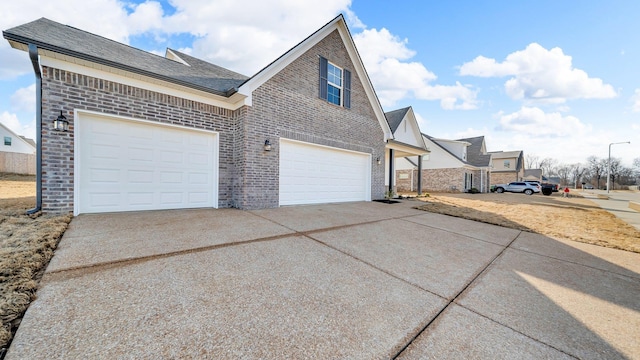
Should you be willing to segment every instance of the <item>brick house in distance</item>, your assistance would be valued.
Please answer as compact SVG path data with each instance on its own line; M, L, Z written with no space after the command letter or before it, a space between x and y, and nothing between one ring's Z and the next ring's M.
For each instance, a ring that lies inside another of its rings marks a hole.
M516 151L503 151L489 152L492 157L492 172L491 183L492 185L499 184L505 184L516 181L524 181L525 171L524 158L523 151L518 150Z
M474 188L481 192L488 192L491 181L491 156L486 151L484 136L456 140L438 139L423 133L423 139L430 153L422 158L422 183L425 190L435 192L465 192ZM398 162L397 173L399 191L414 191L418 170L418 157L408 157ZM413 179L412 182L400 179Z
M3 35L14 48L29 52L41 93L37 93L41 143L41 192L39 199L43 211L85 213L207 207L253 209L277 207L283 205L372 200L385 197L385 166L392 164L394 150L404 149L402 154L422 154L424 149L409 147L395 140L343 18L339 15L253 76L248 77L171 49L162 57L71 27L44 18L4 31ZM68 131L55 131L50 124L61 115L68 124Z

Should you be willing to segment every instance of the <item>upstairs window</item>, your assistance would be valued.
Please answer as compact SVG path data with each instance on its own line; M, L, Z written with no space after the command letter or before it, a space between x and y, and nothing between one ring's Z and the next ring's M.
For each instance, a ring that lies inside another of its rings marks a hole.
M4 139L4 145L7 146L11 146L12 142L12 138L8 136L5 136Z
M510 160L504 160L504 168L510 168Z
M350 108L351 78L351 74L350 71L341 68L329 62L326 58L320 57L320 82L319 96L323 99L333 104L347 108Z
M330 63L329 62L327 66L328 96L327 100L333 104L341 106L342 104L342 70L336 66Z

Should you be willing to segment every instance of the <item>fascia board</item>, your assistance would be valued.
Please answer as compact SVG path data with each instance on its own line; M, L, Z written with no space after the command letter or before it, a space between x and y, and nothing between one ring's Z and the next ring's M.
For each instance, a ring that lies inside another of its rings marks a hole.
M277 74L303 54L310 49L335 30L337 30L354 65L357 74L363 84L365 91L379 123L384 133L384 140L393 139L393 135L385 117L384 112L373 87L344 20L343 16L339 15L333 20L307 38L263 69L237 88L239 93L245 96L244 105L252 106L252 92L271 78Z
M243 105L244 96L236 93L228 98L186 87L142 76L142 75L129 73L123 70L110 68L103 65L93 63L44 50L40 50L41 63L42 65L98 78L161 93L191 100L231 110L236 110Z

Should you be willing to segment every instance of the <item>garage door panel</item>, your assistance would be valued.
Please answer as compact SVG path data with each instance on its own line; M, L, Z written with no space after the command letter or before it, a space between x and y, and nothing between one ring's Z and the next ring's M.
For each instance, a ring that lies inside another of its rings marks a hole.
M215 207L214 201L217 191L215 177L217 167L216 134L212 133L98 116L82 115L78 124L80 145L78 149L77 213L103 212L204 207Z
M369 200L370 176L370 155L306 143L291 141L281 138L280 149L280 205L304 204Z

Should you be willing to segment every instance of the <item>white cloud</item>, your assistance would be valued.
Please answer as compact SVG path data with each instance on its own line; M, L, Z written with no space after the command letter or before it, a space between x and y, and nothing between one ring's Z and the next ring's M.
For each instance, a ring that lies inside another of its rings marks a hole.
M408 62L416 53L407 47L408 41L393 35L386 28L380 30L374 29L367 29L353 36L365 66L382 104L385 108L393 106L401 99L412 97L423 100L439 100L442 108L447 110L458 109L464 110L477 108L476 92L469 87L458 83L454 85L430 85L438 77L426 68L421 62Z
M16 111L32 112L35 110L36 102L36 94L35 83L27 87L18 89L11 97L10 100L12 109Z
M56 1L22 0L4 2L2 6L3 14L0 18L0 29L5 30L43 17L121 42L128 44L130 35L150 30L161 26L158 10L160 6L157 2L149 1L128 9L126 4L118 0L74 0ZM21 75L33 72L27 53L12 49L7 41L0 41L0 80L12 79ZM99 22L95 19L99 13Z
M496 77L513 76L504 83L506 92L512 99L548 103L563 103L569 99L601 99L612 98L617 95L612 86L604 83L600 78L590 78L585 71L572 67L572 57L564 54L561 48L555 48L548 50L536 43L532 43L523 50L509 54L503 62L498 62L494 59L479 56L472 61L464 64L460 67L460 75L465 75L483 77Z
M292 0L277 0L273 1L251 0L238 1L230 0L217 1L203 0L175 0L170 3L177 9L175 13L163 19L162 29L168 33L188 33L197 37L192 46L192 55L247 75L253 74L297 44L307 35L312 33L341 12L346 12L347 19L355 28L364 26L349 9L351 0L329 0L321 2L304 2Z
M507 115L501 114L499 118L499 125L497 130L521 134L525 134L530 137L554 137L573 136L586 133L591 130L591 127L582 123L577 117L571 116L562 116L560 112L546 113L538 107L528 107L524 106L518 111Z
M36 123L34 118L30 123L24 124L19 120L16 114L10 113L5 111L0 114L0 122L8 128L18 134L35 140L36 130Z
M632 106L632 111L635 112L640 112L640 89L635 89L635 93L634 94L631 98Z

